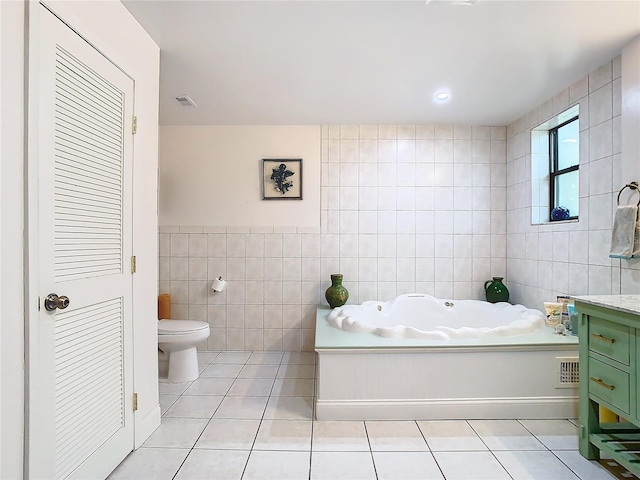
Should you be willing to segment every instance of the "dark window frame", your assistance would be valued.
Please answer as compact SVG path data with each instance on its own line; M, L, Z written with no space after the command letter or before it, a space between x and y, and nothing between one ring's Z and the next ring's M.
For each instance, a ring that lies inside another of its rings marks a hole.
M558 170L558 130L563 127L579 119L579 115L577 115L549 130L549 159L550 163L549 170L549 193L550 197L549 216L549 220L553 222L563 220L553 220L551 213L555 206L556 178L568 173L579 170L579 161L574 165ZM578 219L578 215L570 216L567 220L573 220Z

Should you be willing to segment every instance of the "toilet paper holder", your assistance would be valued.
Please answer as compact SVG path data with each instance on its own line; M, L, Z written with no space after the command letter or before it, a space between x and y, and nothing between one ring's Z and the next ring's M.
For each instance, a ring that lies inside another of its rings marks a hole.
M212 282L211 289L215 292L221 292L225 289L226 285L226 281L223 280L221 275L218 278L214 279L213 284Z

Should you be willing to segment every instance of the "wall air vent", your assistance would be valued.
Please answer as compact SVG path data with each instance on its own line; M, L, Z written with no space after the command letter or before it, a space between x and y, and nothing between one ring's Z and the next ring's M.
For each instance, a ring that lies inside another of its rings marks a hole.
M579 362L578 357L556 357L557 365L557 383L556 388L577 388L579 383Z
M183 106L190 106L197 107L197 106L193 100L187 95L180 95L174 98Z

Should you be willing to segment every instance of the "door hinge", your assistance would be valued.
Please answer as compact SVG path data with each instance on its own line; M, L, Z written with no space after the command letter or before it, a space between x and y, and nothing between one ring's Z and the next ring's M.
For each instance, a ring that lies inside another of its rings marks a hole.
M137 116L133 116L132 123L132 134L136 134L137 132Z
M138 409L138 395L139 394L135 393L133 395L133 411L137 411Z
M131 272L132 274L136 273L136 256L132 256L131 259Z

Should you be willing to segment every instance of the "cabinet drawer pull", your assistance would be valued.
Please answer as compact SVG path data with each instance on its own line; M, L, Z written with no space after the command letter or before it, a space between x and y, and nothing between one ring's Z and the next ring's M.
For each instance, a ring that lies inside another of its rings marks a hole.
M608 338L603 336L599 334L593 334L592 332L591 336L596 339L607 343L612 344L615 342L615 339Z
M607 384L600 379L592 377L590 377L590 380L607 389L611 391L615 390L615 386Z

